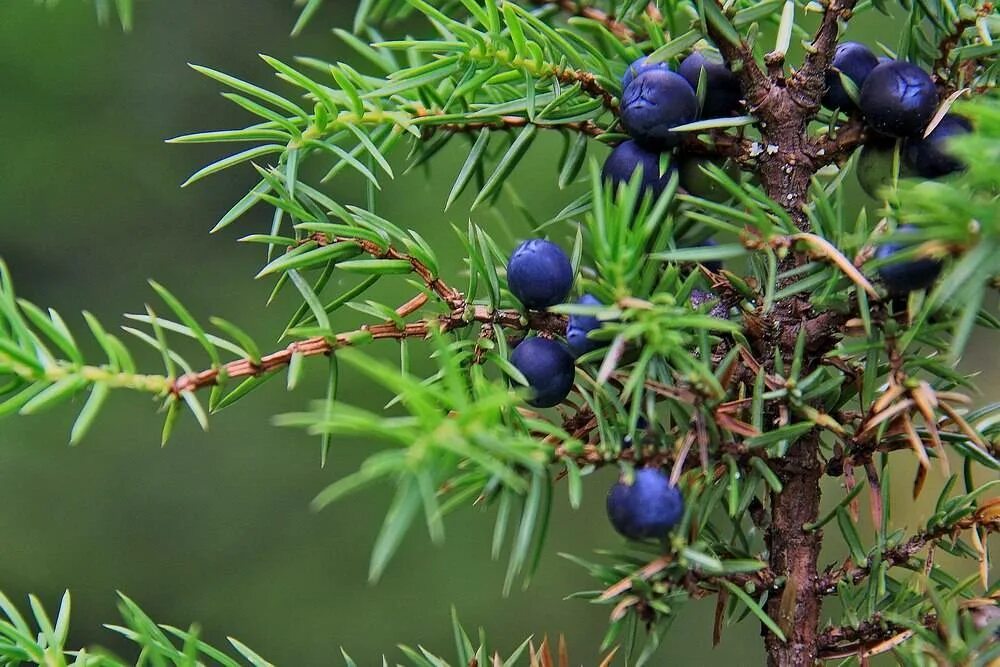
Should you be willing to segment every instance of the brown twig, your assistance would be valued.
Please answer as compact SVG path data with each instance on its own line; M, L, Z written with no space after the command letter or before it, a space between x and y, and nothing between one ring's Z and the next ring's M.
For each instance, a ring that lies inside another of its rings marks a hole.
M855 657L866 659L893 649L913 636L913 630L889 621L877 612L871 617L858 623L857 627L841 626L830 627L824 630L819 637L820 657L825 660ZM999 601L994 597L964 599L959 606L961 612L971 614L975 624L978 613L985 617L981 624L989 623ZM934 629L938 624L938 616L933 613L927 613L920 620L920 624L927 628Z
M954 24L953 31L944 37L938 47L939 55L935 60L930 71L936 82L940 87L948 81L949 76L942 76L941 72L949 69L949 60L951 53L958 44L965 30L976 25L976 18L961 18ZM986 2L980 10L980 15L989 15L992 11L992 3ZM981 13L985 10L985 14Z
M898 546L885 550L877 561L885 564L889 567L896 567L906 565L919 552L936 541L974 527L982 527L989 531L1000 530L1000 497L987 502L975 513L951 525L941 526L921 532ZM828 571L816 581L815 590L818 595L830 595L835 593L840 582L857 584L871 574L871 566L867 563L863 565L854 565L847 563L841 567Z
M449 313L400 325L394 322L385 322L363 326L355 330L310 338L292 343L285 348L255 360L247 358L236 360L222 366L182 375L171 382L168 389L175 396L213 386L223 380L262 376L288 365L296 354L305 357L326 355L337 349L369 340L425 338L434 331L447 332L477 323L520 331L535 330L559 334L565 330L565 317L545 312L530 312L526 316L516 309L493 310L483 305L468 304L464 294L443 281L421 261L390 246L383 247L373 241L351 237L332 237L317 232L304 239L320 246L338 243L353 243L374 258L409 261L413 273L450 309ZM426 304L427 294L418 294L395 310L401 318L414 313Z
M867 141L870 135L863 120L859 117L854 117L838 128L834 136L823 135L814 140L809 147L809 153L814 165L818 168L830 164L842 164L856 149Z
M629 43L645 39L645 35L634 30L627 25L601 9L585 5L574 0L530 0L534 5L541 6L554 5L564 12L570 15L583 17L600 23L622 41ZM654 3L650 3L646 9L646 14L655 22L660 22L664 19Z
M451 122L438 124L430 123L422 124L421 127L428 133L442 131L452 133L477 132L484 130L511 130L531 125L543 130L568 130L584 134L591 137L599 137L607 132L595 122L589 120L579 122L557 123L548 123L533 121L525 117L512 115L504 115L495 120L488 120L465 123L459 123ZM421 118L429 118L439 114L425 110L418 110L417 116Z
M815 33L809 51L802 66L793 76L790 83L792 98L810 117L819 109L821 98L825 90L825 75L832 61L837 44L840 21L849 19L857 0L828 0L825 12L819 27Z

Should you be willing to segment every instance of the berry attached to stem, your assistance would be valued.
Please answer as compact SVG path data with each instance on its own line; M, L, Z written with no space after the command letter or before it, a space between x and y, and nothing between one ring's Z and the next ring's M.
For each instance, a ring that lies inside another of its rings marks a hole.
M704 101L701 108L700 117L704 119L727 117L736 115L740 108L740 102L742 95L738 76L726 67L720 55L712 51L695 51L683 60L677 71L689 84L693 90L697 91L702 69L705 73L706 81Z
M567 343L570 349L577 357L600 347L601 343L588 338L589 333L600 328L601 324L600 320L595 315L569 315L566 334ZM596 306L602 305L600 301L590 294L585 294L578 301L579 305Z
M661 69L652 69L644 72L636 77L623 92L621 107L621 121L625 130L635 141L650 149L667 149L678 145L682 137L681 133L672 132L671 128L694 121L698 114L698 103L694 90L683 77L673 72Z
M948 143L951 138L972 132L972 124L964 117L953 114L947 114L927 137L912 139L906 142L904 155L908 166L919 176L926 178L939 178L965 169L966 165L948 150Z
M896 296L903 295L913 291L925 289L931 286L940 274L942 267L942 263L935 259L927 257L919 257L912 259L888 264L879 268L878 273L889 294ZM903 241L898 241L881 245L876 252L876 259L885 260L913 245ZM912 234L916 233L916 228L910 225L903 225L897 230L898 234Z
M862 86L859 105L867 123L878 132L895 137L914 137L922 133L933 116L938 102L938 94L932 79L924 70L914 64L902 61L892 61L875 66Z
M684 500L679 490L670 484L669 477L659 469L643 468L636 471L632 485L623 481L616 482L607 495L607 512L614 529L625 537L635 540L664 537L682 518L684 511Z
M660 152L647 150L634 141L625 141L614 149L605 162L602 172L603 178L617 188L630 180L637 169L641 169L641 188L644 194L651 193L655 197L659 197L667 188L671 176L676 170L675 161ZM665 169L661 169L661 158L665 158L668 164Z
M828 108L849 111L855 109L857 105L846 90L841 77L846 76L860 90L870 73L879 63L878 59L867 46L856 42L843 42L837 46L831 66L826 75L826 91L821 102Z
M538 337L533 337L524 340L515 348L511 356L511 362L527 379L532 395L528 401L531 406L542 408L552 407L562 402L568 395L573 385L575 370L574 359L565 346L554 340Z
M647 56L642 56L631 63L626 70L621 82L623 91L637 76L649 70L658 69L666 71L671 71L669 65L665 62L650 63Z
M514 295L527 309L543 309L564 302L571 289L573 281L573 274L571 262L563 250L556 244L543 239L533 239L524 242L515 249L508 262L507 275L509 288Z

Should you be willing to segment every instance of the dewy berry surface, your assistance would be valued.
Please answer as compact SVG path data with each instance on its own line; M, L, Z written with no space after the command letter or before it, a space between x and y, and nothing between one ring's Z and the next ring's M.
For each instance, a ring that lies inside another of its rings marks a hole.
M965 166L962 161L952 154L948 148L948 143L951 138L972 132L972 124L964 117L953 114L947 114L926 138L915 138L906 142L904 155L908 167L919 176L925 178L938 178L963 170Z
M856 42L843 42L837 46L831 66L826 75L826 91L822 100L823 105L830 109L853 110L857 106L848 94L842 82L841 75L845 76L850 79L859 90L871 72L879 63L878 59L867 46Z
M566 253L556 244L543 239L533 239L524 242L515 249L508 262L507 275L509 288L514 295L527 309L543 309L564 302L571 289L573 281L572 265Z
M659 197L668 186L671 176L676 170L675 161L672 157L655 150L647 150L634 141L630 140L618 145L607 158L602 169L603 178L617 188L630 180L637 169L641 169L641 188L644 194L651 193L655 197ZM667 168L661 171L661 164L664 160L668 164Z
M574 358L562 343L549 339L538 337L524 339L515 349L511 356L511 362L527 379L530 389L531 395L527 402L534 407L546 408L558 405L567 397L573 385L575 370Z
M900 295L930 287L941 273L942 265L938 260L926 256L886 265L878 270L879 275L887 291L892 295ZM912 246L902 241L896 241L879 246L875 256L879 260L887 259ZM897 231L905 235L915 233L916 229L909 225L903 225Z
M617 482L608 493L606 507L609 518L615 530L625 537L636 540L663 537L683 518L684 502L681 492L671 484L668 476L659 469L643 468L636 471L631 486L623 481Z
M682 133L671 132L671 128L694 121L698 114L698 103L694 90L683 77L673 72L659 69L645 71L636 77L623 92L620 114L623 128L635 141L650 149L662 149L675 147L682 139Z
M894 61L878 65L871 71L862 87L859 106L867 123L876 131L893 137L913 137L922 133L933 116L938 103L938 95L932 79L924 70L913 64L901 61Z
M678 72L696 92L702 69L704 69L706 78L705 97L700 113L700 117L706 119L738 115L742 93L737 75L727 68L718 54L706 51L695 51L685 58L678 68Z
M665 62L649 63L647 55L637 59L630 64L626 70L621 82L623 91L637 76L647 71L655 69L660 69L666 71L671 71L670 66Z
M601 327L601 321L594 315L585 315L573 314L568 317L566 336L568 346L575 355L579 356L598 348L602 343L587 338L589 333ZM601 306L601 302L593 295L585 294L578 300L578 304L590 306Z

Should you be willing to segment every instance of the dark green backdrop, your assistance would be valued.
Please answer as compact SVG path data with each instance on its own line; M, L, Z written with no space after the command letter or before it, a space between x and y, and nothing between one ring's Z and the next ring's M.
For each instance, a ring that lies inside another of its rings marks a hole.
M560 497L546 555L532 589L500 598L503 566L488 559L492 518L469 509L450 519L446 548L434 548L415 530L381 584L366 585L367 557L389 496L386 488L377 489L317 514L306 506L322 485L355 468L369 443L339 442L325 471L318 467L318 444L301 433L270 427L268 415L301 408L319 394L320 377L290 395L276 383L215 419L207 435L185 421L168 447L160 450L156 405L140 396L118 394L85 443L73 450L65 445L73 414L67 409L39 418L7 419L0 429L0 588L20 601L31 590L53 605L64 588L74 591L74 641L123 646L99 625L114 620L115 589L132 596L160 621L181 625L197 620L212 641L231 633L281 665L329 665L342 645L364 665L398 642L422 643L435 650L450 651L449 606L454 604L468 626L485 625L505 650L530 633L567 634L577 663L592 665L609 610L560 598L591 583L582 570L558 557L556 552L588 553L620 544L605 522L602 505L609 475L591 482L582 510L574 513ZM217 147L176 147L162 143L168 137L197 130L239 126L247 117L219 97L217 86L185 66L197 62L260 82L272 76L256 52L287 58L301 53L329 59L350 58L326 27L348 24L353 3L333 1L302 38L288 39L295 13L289 0L140 1L135 33L97 27L89 4L68 0L49 12L27 0L6 0L0 8L0 255L10 264L23 296L59 308L82 334L81 308L89 309L113 327L152 296L144 281L151 276L167 285L198 315L218 314L242 324L263 341L274 340L289 312L286 304L263 308L270 285L251 280L261 260L257 247L238 246L234 238L270 225L262 206L229 232L209 238L207 229L254 181L248 166L180 190L178 186L193 169L222 154ZM443 212L446 193L459 162L455 149L435 166L433 188L420 172L389 186L379 213L422 232L457 269L460 257L448 224L468 221L462 206ZM680 665L697 659L713 664L756 664L761 656L756 628L751 623L726 631L722 647L711 650L711 602L688 607L669 641ZM528 207L544 215L570 199L551 195L553 143L539 141L515 180ZM360 182L347 177L330 186L342 202L363 202ZM352 393L375 407L386 397L359 388ZM528 229L523 219L510 217L515 235ZM896 515L914 526L920 510ZM982 357L993 380L998 374L991 357ZM155 371L155 356L143 356Z

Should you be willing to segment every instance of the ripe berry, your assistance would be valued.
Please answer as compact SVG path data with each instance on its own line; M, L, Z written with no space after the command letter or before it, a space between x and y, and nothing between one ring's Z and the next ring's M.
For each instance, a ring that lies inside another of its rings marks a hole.
M878 59L867 46L856 42L843 42L837 46L833 60L825 78L826 90L822 100L823 105L830 109L853 110L857 106L848 94L842 82L841 75L846 76L860 90L871 71L879 64Z
M706 290L696 288L691 291L689 298L690 305L696 310L700 310L703 305L714 302L708 313L711 316L718 319L728 319L729 313L728 308L718 300L718 296L713 292Z
M922 132L934 114L938 101L938 95L932 79L926 72L914 64L902 61L893 61L876 66L870 73L861 88L859 105L867 123L878 132L897 137L917 136Z
M883 266L877 271L888 292L892 295L903 295L909 292L924 289L932 285L939 275L942 269L941 261L927 257L921 257L901 262L897 262ZM904 240L881 245L876 252L875 257L881 260L886 259L910 246ZM912 225L903 225L896 231L904 234L916 232Z
M637 59L630 64L626 70L622 78L622 87L623 91L638 75L653 69L658 69L670 71L669 65L665 62L649 63L647 55Z
M614 529L627 538L636 540L663 537L682 519L684 508L683 497L679 490L670 484L669 477L658 469L644 468L636 471L632 486L620 481L613 486L607 495L607 512Z
M716 161L700 157L685 157L679 161L678 169L681 187L685 189L691 195L716 202L724 202L731 198L730 193L701 168L713 163L721 167L730 179L739 183L741 174L738 165L730 160Z
M575 371L573 357L561 343L545 338L533 337L524 340L515 348L511 356L511 362L527 379L532 395L528 402L534 407L545 408L557 405L565 399L573 385Z
M932 132L925 138L910 139L906 144L904 156L908 165L918 176L925 178L937 178L965 169L964 163L948 151L948 139L972 132L972 125L966 118L951 113L944 116Z
M510 257L507 270L508 285L515 297L528 309L542 309L564 302L573 284L573 273L570 260L558 245L543 239L533 239L524 242L517 247Z
M711 51L694 51L682 61L677 72L687 80L693 90L697 91L698 84L702 69L704 69L706 78L705 95L700 117L706 119L733 116L739 110L742 93L737 75L727 68L720 55Z
M856 167L856 174L860 186L872 199L881 199L880 189L892 187L893 181L893 166L896 140L883 139L869 142L861 150ZM899 167L899 177L909 176L909 171L901 160Z
M655 197L659 197L667 187L671 176L676 170L675 162L670 160L665 170L661 172L661 152L646 150L634 141L625 141L614 149L605 162L602 171L603 178L613 184L616 189L622 184L628 182L637 168L642 170L641 187L644 194L651 193Z
M600 347L601 343L588 338L588 333L601 327L601 321L594 315L569 315L566 334L567 343L570 349L577 357ZM577 302L582 305L595 306L602 305L600 301L590 294L585 294Z
M698 113L698 103L694 91L684 78L677 74L663 69L652 69L639 74L623 92L620 116L624 129L634 140L651 149L672 148L680 142L683 134L671 132L671 128L694 121Z

